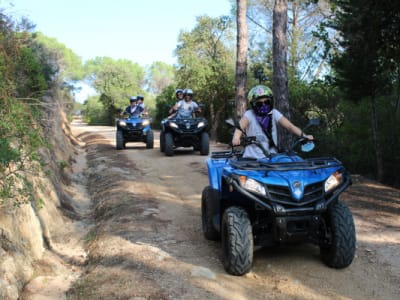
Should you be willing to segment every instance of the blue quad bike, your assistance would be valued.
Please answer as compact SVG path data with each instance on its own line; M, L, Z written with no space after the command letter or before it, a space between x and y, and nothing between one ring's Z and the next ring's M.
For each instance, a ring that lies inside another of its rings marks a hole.
M126 148L126 143L131 142L144 142L147 149L152 149L154 146L154 134L151 128L151 118L140 116L132 116L128 114L124 114L123 118L117 119L116 122L116 149L119 150Z
M314 147L314 143L303 138L298 138L288 152L269 155L256 138L243 135L240 149L234 146L228 151L212 152L207 161L209 185L203 189L201 206L202 214L202 228L205 238L212 240L222 240L222 260L225 271L232 275L243 275L250 271L253 261L254 246L271 246L285 244L311 243L319 246L321 259L328 266L334 268L344 268L350 265L355 255L356 241L355 227L352 214L346 204L338 198L352 183L350 174L339 160L332 157L302 158L293 150L300 145L303 152L311 151ZM261 148L268 158L258 159L243 158L243 147L254 144ZM304 131L310 126L319 124L319 119L314 119L302 130ZM227 119L228 124L240 130L238 123Z
M193 147L193 151L199 151L201 155L209 155L209 132L208 122L205 117L197 115L198 111L195 118L177 118L175 117L163 119L161 123L160 140L160 151L165 153L166 156L173 156L176 148L183 147Z

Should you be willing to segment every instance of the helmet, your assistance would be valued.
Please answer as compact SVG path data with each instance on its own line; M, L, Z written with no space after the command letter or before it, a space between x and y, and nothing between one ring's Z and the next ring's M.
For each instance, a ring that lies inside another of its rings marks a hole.
M262 85L257 85L250 90L248 94L248 99L249 99L251 103L256 101L258 99L264 97L270 98L271 101L273 99L273 95L272 91L269 87Z
M130 102L136 102L137 101L137 97L135 96L131 96L130 98Z
M273 106L273 95L272 91L269 87L262 85L257 85L250 90L248 94L248 98L250 102L251 108L255 111L256 115L264 116L266 115L272 110ZM256 103L259 98L267 98L269 101L269 103L261 104L261 106L257 106Z
M183 90L183 95L186 96L193 96L193 92L192 89L187 89L189 88Z
M144 96L140 94L140 95L137 96L137 100L144 100Z
M176 89L175 94L177 97L179 93L183 93L183 90L178 88L179 89Z

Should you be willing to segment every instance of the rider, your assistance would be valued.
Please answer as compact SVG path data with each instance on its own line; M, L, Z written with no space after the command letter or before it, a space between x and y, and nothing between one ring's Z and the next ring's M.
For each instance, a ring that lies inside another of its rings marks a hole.
M175 98L176 96L177 102L178 102L183 99L183 89L177 88L179 89L176 89L175 94ZM169 116L172 117L176 115L176 113L174 114L172 113L174 113L174 109L175 105L173 106L169 109L169 114L173 114L173 115Z
M195 112L197 111L201 112L201 109L197 103L193 100L193 91L187 88L183 90L183 98L185 99L178 100L174 106L172 107L170 111L177 111L176 116L178 118L190 118L195 117ZM176 94L178 98L178 94L176 93Z
M248 94L248 99L250 102L251 108L245 112L239 123L241 129L244 130L247 136L256 136L257 140L261 141L263 147L271 153L277 153L277 124L281 125L295 135L300 137L304 137L309 140L313 140L313 136L303 133L301 129L296 126L292 123L277 110L273 108L273 93L269 87L262 85L257 85L250 90ZM243 157L263 158L265 155L259 147L255 145L250 145L245 148ZM242 135L242 130L236 129L233 136L232 143L235 146L241 143L240 138Z
M129 114L130 116L134 116L136 117L138 116L142 113L143 109L142 107L137 104L137 97L135 96L131 96L130 99L130 105L126 107L125 111L123 112Z
M148 114L147 108L145 107L144 100L144 96L140 94L136 96L137 100L137 105L141 107L142 109L143 114L147 116Z

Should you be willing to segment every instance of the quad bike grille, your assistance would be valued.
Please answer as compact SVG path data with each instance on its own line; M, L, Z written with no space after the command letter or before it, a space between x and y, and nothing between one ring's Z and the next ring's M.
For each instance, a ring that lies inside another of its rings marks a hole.
M311 206L317 201L323 199L324 194L323 187L323 182L316 183L305 186L303 198L299 201L295 200L292 196L291 190L287 187L281 186L267 185L266 187L269 195L269 199L274 202L287 205L294 206Z

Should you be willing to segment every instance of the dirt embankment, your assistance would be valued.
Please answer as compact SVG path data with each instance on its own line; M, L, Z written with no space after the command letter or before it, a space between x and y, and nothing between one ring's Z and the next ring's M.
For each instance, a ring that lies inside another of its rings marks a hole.
M15 199L10 199L0 204L0 299L20 299L21 292L27 282L39 275L43 275L43 280L50 274L54 274L55 265L60 266L64 260L58 249L66 245L61 233L73 222L79 218L79 209L75 211L73 188L74 182L72 166L80 149L79 142L73 135L68 121L62 111L62 105L53 99L61 98L55 94L51 97L46 97L42 100L49 103L48 109L43 113L40 126L42 127L46 141L52 147L41 149L40 154L44 165L38 173L30 171L36 166L27 166L25 172L29 175L34 187L34 198L44 202L37 201L24 204L19 207L14 206ZM58 261L57 265L50 263L50 257ZM70 282L75 279L71 277L64 282ZM21 184L17 181L15 185L17 188Z

